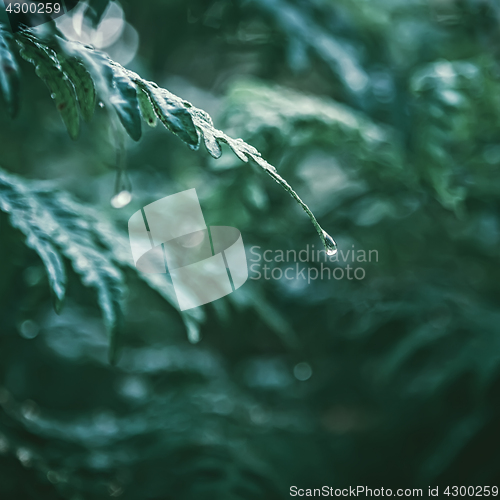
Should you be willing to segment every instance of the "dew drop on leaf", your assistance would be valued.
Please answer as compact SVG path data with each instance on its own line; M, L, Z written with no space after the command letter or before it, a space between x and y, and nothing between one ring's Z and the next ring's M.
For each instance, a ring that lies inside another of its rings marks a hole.
M324 243L327 255L331 256L336 254L338 249L337 250L337 245L334 239L327 233L323 230L323 243Z
M310 365L305 362L301 362L294 366L293 373L296 379L300 381L305 381L309 379L312 375L312 369Z

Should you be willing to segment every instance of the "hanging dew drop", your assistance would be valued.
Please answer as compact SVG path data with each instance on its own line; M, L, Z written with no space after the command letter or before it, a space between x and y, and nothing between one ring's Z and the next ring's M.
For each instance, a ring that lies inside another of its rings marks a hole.
M334 239L327 233L323 230L323 241L327 255L331 256L336 254L338 250L337 245Z
M98 105L100 108L104 108L105 106L105 104L101 101L99 101Z
M332 256L336 254L337 253L337 249L335 248L336 249L331 248L333 249L329 249L326 251L327 255Z
M110 202L112 206L112 207L117 208L117 209L122 208L129 204L132 199L132 193L126 190L124 190L113 196L113 197Z
M329 256L334 256L337 252L337 245L334 239L325 231L321 227L317 221L316 218L309 208L301 199L298 195L288 183L288 182L279 175L274 167L273 167L260 157L254 157L252 152L251 157L279 184L293 197L308 215L313 225L316 229L324 245L326 254ZM241 141L243 140L239 139L237 140Z

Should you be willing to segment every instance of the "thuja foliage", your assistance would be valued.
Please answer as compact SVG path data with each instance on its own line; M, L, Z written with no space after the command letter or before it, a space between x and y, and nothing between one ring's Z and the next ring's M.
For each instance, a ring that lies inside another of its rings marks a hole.
M500 466L498 421L500 417L499 296L500 195L498 5L493 1L220 0L216 1L151 0L145 10L143 2L120 2L128 25L119 43L127 44L135 28L141 45L134 61L118 65L120 58L68 40L52 26L10 34L3 28L0 41L0 165L0 262L5 263L0 281L0 498L241 498L289 499L289 488L344 488L359 484L396 489L434 486L495 484ZM178 314L174 291L164 276L138 274L132 264L125 231L128 216L155 199L195 186L208 224L239 227L249 254L250 280L235 293L189 314ZM339 244L339 254L308 261L276 262L274 256L324 249L299 206L281 191L293 185ZM115 170L127 163L134 198L121 210L110 208ZM365 279L307 279L307 270L321 274L322 267L362 266ZM100 0L77 11L97 22L108 2ZM266 266L268 277L292 268L293 279L251 279ZM376 250L379 259L358 263L351 258L359 250ZM108 361L121 347L122 359L113 367ZM269 183L262 169L279 183Z
M81 118L88 122L92 119L97 102L114 110L113 119L117 118L133 141L140 141L142 134L142 120L154 128L158 120L192 149L197 151L202 141L211 156L217 159L222 155L222 143L226 143L241 161L247 162L251 159L289 192L309 216L328 252L335 253L336 241L321 228L312 212L275 168L267 162L255 148L240 139L234 139L214 127L211 117L204 111L113 61L107 55L88 46L65 40L60 33L38 34L25 29L13 36L2 26L0 32L0 45L3 60L0 75L2 94L11 115L15 117L19 104L19 70L14 53L17 48L21 56L35 67L36 74L46 85L71 138L76 140L79 134ZM64 255L71 259L77 272L82 275L84 284L97 288L99 303L110 332L110 360L116 359L116 336L119 324L122 282L120 272L103 261L98 249L93 248L89 221L82 221L79 250L74 244L74 233L64 234L64 230L53 228L54 222L46 202L56 203L59 211L63 213L65 205L57 203L52 196L38 201L21 179L7 176L3 179L2 209L11 215L13 225L25 233L28 245L38 252L44 263L56 301L56 309L60 309L65 293L64 268L56 238L64 239L70 249ZM75 217L78 210L67 213L68 219ZM44 236L36 238L35 231ZM12 202L16 198L19 204Z

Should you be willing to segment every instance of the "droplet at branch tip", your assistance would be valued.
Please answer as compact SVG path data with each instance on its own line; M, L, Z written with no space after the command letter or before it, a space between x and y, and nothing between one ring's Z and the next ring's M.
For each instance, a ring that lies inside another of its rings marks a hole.
M273 168L267 168L263 167L262 163L257 162L268 174L290 194L308 215L313 225L316 229L324 245L327 255L335 255L337 252L337 245L334 239L325 231L322 228L317 221L315 216L309 208L298 195L286 180L280 176L278 172ZM264 164L268 164L264 160Z
M331 256L336 254L338 250L338 249L337 245L335 241L326 231L322 230L322 236L323 244L324 244L327 255Z

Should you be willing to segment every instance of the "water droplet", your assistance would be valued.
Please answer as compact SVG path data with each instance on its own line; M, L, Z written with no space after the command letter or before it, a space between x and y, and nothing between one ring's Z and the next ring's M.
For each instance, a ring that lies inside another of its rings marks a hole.
M124 190L112 197L111 202L110 202L113 207L119 209L117 208L122 208L129 204L132 199L132 195L129 191L125 190Z
M296 379L300 381L305 381L309 379L312 375L312 369L310 365L308 363L304 362L300 362L294 367L293 372Z
M37 323L31 320L25 320L19 325L19 329L20 335L26 339L32 339L36 337L38 335L39 331L39 327Z
M99 101L98 105L100 108L104 108L105 106L105 104L101 101Z
M30 467L32 462L32 453L28 449L21 447L17 449L16 455L21 464L26 467Z
M331 256L336 254L338 250L337 245L334 239L327 233L323 230L323 235L324 239L323 241L326 251L327 255Z
M51 96L52 99L55 99L56 97L56 93L52 93Z

